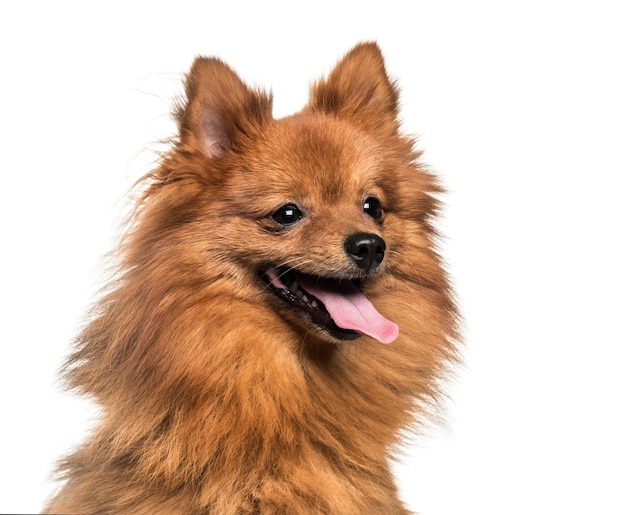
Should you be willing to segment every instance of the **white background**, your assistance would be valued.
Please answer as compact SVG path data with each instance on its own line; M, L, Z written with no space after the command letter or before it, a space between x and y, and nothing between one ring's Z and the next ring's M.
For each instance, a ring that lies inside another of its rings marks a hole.
M180 79L196 54L221 56L250 83L273 89L277 116L298 110L306 100L308 83L323 74L358 40L377 39L386 55L388 70L401 83L404 129L419 134L426 161L437 171L450 191L442 227L447 237L443 249L456 285L465 321L465 365L450 385L447 421L416 440L396 470L403 497L411 508L426 515L461 514L626 514L626 369L625 303L626 19L617 2L361 1L357 2L177 2L3 2L0 7L0 303L0 397L0 512L36 512L52 488L47 479L53 460L83 436L92 413L86 404L61 393L55 384L55 375L102 275L100 257L113 247L126 189L149 168L159 141L175 132L169 114L172 96L180 92Z

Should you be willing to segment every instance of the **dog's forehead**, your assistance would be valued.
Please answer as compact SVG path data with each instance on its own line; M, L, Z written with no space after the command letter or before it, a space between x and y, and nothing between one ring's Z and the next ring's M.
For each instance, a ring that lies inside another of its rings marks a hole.
M238 157L239 161L235 167L239 172L230 174L228 197L239 198L243 195L256 200L254 209L257 215L291 202L305 209L318 210L327 208L336 210L342 205L357 207L368 197L384 198L395 188L393 174L388 173L389 163L378 139L347 122L333 117L315 114L298 114L288 118L273 121L265 126Z
M281 142L282 154L276 157L276 164L299 183L303 180L309 184L324 188L329 193L338 192L347 188L363 187L365 183L372 182L380 169L381 160L376 151L376 145L372 137L349 124L326 116L299 116L283 120L279 120L268 142L273 148L277 139Z

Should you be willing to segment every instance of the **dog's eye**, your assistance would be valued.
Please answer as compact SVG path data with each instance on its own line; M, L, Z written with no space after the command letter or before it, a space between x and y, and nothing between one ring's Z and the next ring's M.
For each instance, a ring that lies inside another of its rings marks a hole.
M368 197L363 204L363 211L367 214L373 218L378 221L382 221L382 215L383 215L381 207L379 200L373 197Z
M284 226L290 226L294 224L300 220L303 216L301 211L296 205L292 204L286 204L280 208L272 214L272 219L277 223Z

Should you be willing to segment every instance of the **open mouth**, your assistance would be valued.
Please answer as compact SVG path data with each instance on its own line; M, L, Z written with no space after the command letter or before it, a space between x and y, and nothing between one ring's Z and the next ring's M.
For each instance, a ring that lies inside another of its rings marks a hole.
M314 276L283 267L269 267L260 274L274 294L288 304L306 314L311 322L339 340L352 340L364 335L372 337L383 343L390 343L398 336L398 326L381 315L362 292L362 281L345 279L341 280Z

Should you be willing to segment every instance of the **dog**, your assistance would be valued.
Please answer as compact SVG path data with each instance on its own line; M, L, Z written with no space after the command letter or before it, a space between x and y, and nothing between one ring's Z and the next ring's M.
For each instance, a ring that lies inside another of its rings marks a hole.
M379 45L367 41L352 48L326 76L312 85L308 104L297 114L274 120L271 95L246 85L232 68L217 58L196 58L185 80L185 96L176 109L178 135L155 169L140 182L140 194L119 247L119 266L107 290L98 301L62 370L69 389L94 399L102 409L100 421L85 442L57 464L61 487L48 502L44 513L121 514L408 514L394 483L390 465L404 434L435 410L442 383L458 355L458 316L450 283L437 250L436 220L443 188L422 162L414 138L400 132L398 88L388 75Z

